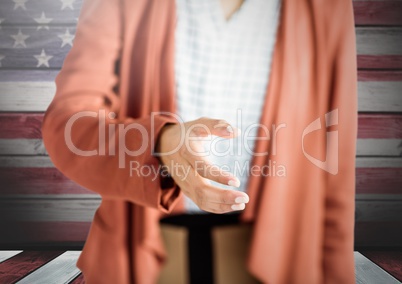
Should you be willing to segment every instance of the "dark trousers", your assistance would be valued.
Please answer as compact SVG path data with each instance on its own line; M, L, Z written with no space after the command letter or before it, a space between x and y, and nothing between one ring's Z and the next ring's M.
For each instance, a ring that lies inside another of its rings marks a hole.
M238 211L233 213L221 214L211 214L207 213L197 214L184 214L165 217L159 222L176 226L185 227L188 231L188 254L190 280L191 284L204 283L213 283L213 264L211 228L217 226L221 226L237 224L239 223L239 215Z

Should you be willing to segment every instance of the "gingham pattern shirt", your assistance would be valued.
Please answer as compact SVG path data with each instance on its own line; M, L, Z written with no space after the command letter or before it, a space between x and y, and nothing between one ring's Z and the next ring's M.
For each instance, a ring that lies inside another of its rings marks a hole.
M269 77L272 57L276 36L280 6L280 0L245 0L239 10L234 13L227 22L224 17L219 0L176 0L177 12L177 22L175 38L175 70L177 105L178 114L184 122L203 117L223 119L242 130L241 137L230 140L212 137L213 142L205 143L205 149L211 152L206 158L215 165L228 169L240 179L241 185L237 190L246 191L248 176L247 166L251 163L254 141L250 141L245 145L242 138L246 133L248 137L256 136L257 128L251 126L259 123ZM187 212L200 213L200 209L187 197L185 201ZM211 182L215 185L225 188L230 187Z

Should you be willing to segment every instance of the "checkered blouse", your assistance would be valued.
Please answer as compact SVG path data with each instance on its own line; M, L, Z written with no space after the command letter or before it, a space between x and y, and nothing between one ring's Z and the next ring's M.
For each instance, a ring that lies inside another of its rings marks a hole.
M251 137L256 135L257 128L252 126L259 122L267 87L279 16L280 0L245 0L239 10L226 21L218 0L176 0L178 20L176 30L175 70L178 114L184 121L188 121L203 117L223 119L242 130L242 137L230 140L213 137L213 142L205 143L206 150L210 150L209 161L216 165L228 169L240 179L241 185L238 190L247 191L248 170L251 160L254 141L249 139L248 143L242 143L244 135ZM188 212L200 213L200 209L186 196L186 207ZM212 182L224 188L230 187Z

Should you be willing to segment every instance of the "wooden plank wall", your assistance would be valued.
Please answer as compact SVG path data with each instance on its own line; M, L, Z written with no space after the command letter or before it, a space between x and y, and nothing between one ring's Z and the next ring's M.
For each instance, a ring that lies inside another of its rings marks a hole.
M42 142L40 128L44 113L55 92L54 80L72 43L82 0L29 0L25 1L3 0L0 4L0 198L0 225L5 228L0 235L0 246L7 247L40 244L82 245L86 237L94 211L100 202L99 196L72 182L55 169L47 154ZM357 42L359 121L356 179L356 246L402 246L402 16L402 1L354 1Z

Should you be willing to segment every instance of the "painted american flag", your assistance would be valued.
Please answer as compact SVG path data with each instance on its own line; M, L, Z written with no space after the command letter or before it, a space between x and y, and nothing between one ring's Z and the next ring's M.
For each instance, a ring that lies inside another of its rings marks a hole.
M74 183L58 171L47 156L40 131L44 113L55 93L54 80L74 42L74 36L83 0L0 0L0 216L16 216L16 212L25 218L24 225L31 234L21 234L22 223L18 228L7 227L9 234L0 233L0 244L8 241L57 243L62 242L83 242L88 232L93 215L100 201L97 195ZM359 96L359 131L357 143L356 172L356 243L362 245L400 245L402 238L402 174L402 8L402 1L396 0L381 1L355 0L353 4L355 9Z

